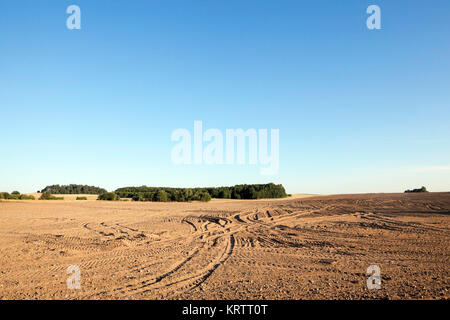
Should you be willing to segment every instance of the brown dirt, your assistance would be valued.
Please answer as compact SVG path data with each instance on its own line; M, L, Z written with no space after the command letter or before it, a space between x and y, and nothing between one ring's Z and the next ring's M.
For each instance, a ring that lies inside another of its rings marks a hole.
M402 299L449 299L450 249L450 193L431 193L427 194L388 194L340 195L272 201L213 201L209 203L152 203L81 201L0 201L0 299L336 299L368 299L379 298ZM81 290L68 290L66 286L67 268L71 265L78 265L81 270ZM381 290L369 290L366 286L368 265L378 265L381 269Z

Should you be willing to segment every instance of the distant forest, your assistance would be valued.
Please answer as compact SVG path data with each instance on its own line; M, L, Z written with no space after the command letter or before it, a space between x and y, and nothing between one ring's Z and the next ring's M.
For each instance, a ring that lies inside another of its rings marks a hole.
M406 190L405 193L415 193L428 192L426 188L426 187L423 186L419 189Z
M60 194L102 194L107 192L105 189L97 187L85 185L80 185L72 184L70 185L54 185L45 187L45 188L40 191L41 193Z
M103 200L116 201L122 198L128 198L137 201L146 201L167 202L174 201L178 202L199 201L207 202L213 198L230 199L253 199L276 198L283 198L288 196L284 188L281 184L277 185L272 183L267 184L237 185L229 187L190 188L151 187L146 186L136 187L128 187L120 188L113 192L109 192L102 188L92 186L71 184L72 185L56 185L48 186L40 191L42 194L99 194L98 200Z
M135 201L160 201L158 202L173 201L181 202L190 201L208 201L212 198L233 199L251 199L274 198L281 198L288 197L283 186L270 183L268 184L238 185L230 187L189 188L149 187L145 186L137 187L130 187L120 188L113 192L121 198L130 198Z

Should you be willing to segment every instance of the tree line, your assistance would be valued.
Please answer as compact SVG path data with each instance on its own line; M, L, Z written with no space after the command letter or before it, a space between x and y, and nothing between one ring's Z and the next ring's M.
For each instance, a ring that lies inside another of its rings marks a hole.
M156 201L160 202L173 201L181 202L194 201L209 201L213 198L232 199L251 199L274 198L281 198L288 197L282 184L277 185L270 183L268 184L255 184L249 185L245 184L228 187L189 188L150 187L145 186L137 187L127 187L117 189L114 193L121 198L130 198L135 201Z
M41 195L39 200L61 200L64 198L52 196L55 194L99 194L98 200L117 201L123 198L128 198L134 201L177 202L202 201L205 202L209 201L213 198L226 199L253 199L276 198L283 198L288 196L285 191L284 187L280 184L267 183L269 184L253 184L249 185L245 184L226 187L188 188L152 187L145 186L137 187L128 187L120 188L111 193L102 188L84 185L56 185L48 186L40 191ZM36 199L31 195L21 195L17 190L10 194L6 192L0 193L0 199L16 199L20 200L31 199ZM77 198L77 200L86 200L83 198Z
M20 192L18 191L13 191L11 194L7 192L0 192L0 199L9 200L35 200L35 197L32 195L20 194Z
M427 187L422 186L422 187L418 189L414 189L410 190L411 189L406 190L405 193L414 193L427 192L429 191L425 188Z
M142 186L140 187L133 187L119 188L114 192L121 198L130 198L134 201L144 201L167 202L174 201L178 202L197 201L202 201L206 202L211 200L211 197L208 192L200 188L180 188L158 187L152 187Z
M105 189L93 186L83 185L72 184L68 185L54 185L48 186L43 189L40 191L41 193L60 194L102 194L108 192Z

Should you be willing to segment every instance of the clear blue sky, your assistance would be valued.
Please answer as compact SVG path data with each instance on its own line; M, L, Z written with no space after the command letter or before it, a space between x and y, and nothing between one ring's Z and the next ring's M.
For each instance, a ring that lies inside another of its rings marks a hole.
M0 0L0 191L34 192L50 184L76 183L102 186L110 190L129 185L174 186L206 186L272 182L284 184L289 193L395 192L424 185L433 191L450 191L450 0L424 1L401 0L391 1L274 1L252 0L200 1L72 1ZM250 128L280 129L280 168L277 176L261 176L258 166L243 165L177 166L171 163L171 132L177 128L192 129L194 120L202 120L205 129ZM369 31L366 27L366 7L374 3L381 7L382 30ZM80 6L82 14L82 30L68 30L66 8L72 4Z

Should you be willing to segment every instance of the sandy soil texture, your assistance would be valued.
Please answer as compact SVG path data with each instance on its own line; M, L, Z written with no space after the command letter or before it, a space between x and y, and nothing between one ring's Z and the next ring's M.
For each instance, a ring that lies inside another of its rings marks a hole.
M450 193L430 193L426 194L395 194L341 195L270 201L251 201L225 200L206 203L162 203L83 201L0 201L0 299L362 299L450 299ZM65 282L69 276L66 271L70 265L78 265L81 271L81 290L69 290ZM366 269L371 265L379 265L381 272L381 289L368 290Z

